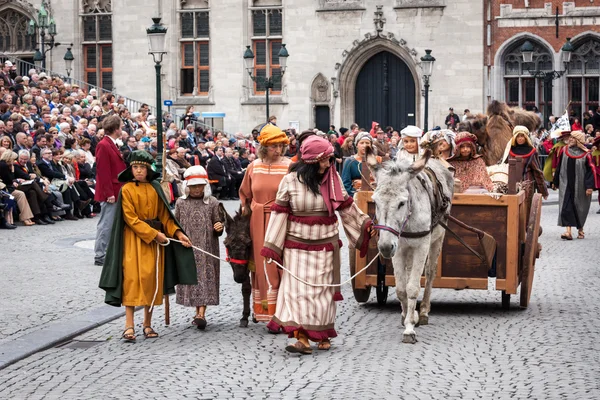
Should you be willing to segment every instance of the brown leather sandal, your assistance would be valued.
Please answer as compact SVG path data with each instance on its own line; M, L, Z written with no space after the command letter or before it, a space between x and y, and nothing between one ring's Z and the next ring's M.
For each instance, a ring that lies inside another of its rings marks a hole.
M126 342L131 343L135 343L136 339L136 337L134 327L127 327L123 332L121 339ZM128 332L132 331L131 332L133 333L126 333Z
M585 238L585 234L583 230L579 230L578 233L577 239L583 239Z
M285 350L291 353L298 353L302 355L305 355L312 354L313 350L308 346L305 345L299 341L298 340L295 344L286 346Z
M159 337L158 333L150 326L145 326L143 329L143 334L146 340L147 339L154 339Z
M331 343L329 339L325 339L325 340L320 341L317 346L318 350L328 351L331 347Z

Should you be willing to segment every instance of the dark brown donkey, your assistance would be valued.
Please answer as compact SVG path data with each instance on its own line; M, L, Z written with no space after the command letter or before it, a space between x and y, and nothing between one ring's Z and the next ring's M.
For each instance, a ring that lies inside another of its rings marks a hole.
M235 282L242 284L243 308L243 315L240 321L240 327L247 327L250 314L250 307L251 285L248 264L251 245L250 230L250 215L243 216L240 209L233 218L227 212L221 203L220 205L220 211L225 222L225 227L227 235L224 242L227 253L226 259L231 265Z

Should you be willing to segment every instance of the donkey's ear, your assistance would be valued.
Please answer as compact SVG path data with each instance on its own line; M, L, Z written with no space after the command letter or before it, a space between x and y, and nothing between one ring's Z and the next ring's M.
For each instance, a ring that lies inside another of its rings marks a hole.
M225 209L224 205L221 203L219 203L219 213L223 220L224 221L226 230L229 230L229 227L233 221L233 220L230 215L229 215Z
M375 152L372 147L373 146L366 146L365 149L365 157L368 165L372 170L376 171L380 166L380 165L377 161L376 154L375 156Z
M408 172L413 176L414 176L421 172L425 167L432 155L432 153L430 149L426 149L422 156L409 167Z

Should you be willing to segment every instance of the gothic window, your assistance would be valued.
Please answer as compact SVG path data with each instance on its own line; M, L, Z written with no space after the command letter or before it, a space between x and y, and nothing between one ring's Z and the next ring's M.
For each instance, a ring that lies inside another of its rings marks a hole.
M208 96L210 85L210 63L209 40L210 33L209 20L209 12L205 10L200 11L186 10L180 13L180 36L181 58L181 86L180 90L182 95L195 95Z
M544 98L544 84L543 79L532 77L529 71L537 71L535 70L549 71L553 71L553 57L549 50L537 42L532 41L534 48L533 58L531 63L524 63L520 48L526 39L524 39L513 44L503 56L505 91L505 98L507 103L512 106L518 106L530 110L534 107L540 108L545 105ZM550 91L549 95L550 100L549 105L551 105L552 95Z
M10 8L5 8L0 14L0 52L8 52L12 53L25 52L29 53L35 51L35 36L31 36L27 35L28 24L30 19L26 16L15 10Z
M577 115L581 117L584 112L597 109L600 102L599 85L600 87L600 39L596 38L589 38L575 45L575 50L572 55L568 70L568 83L570 106L572 110Z
M100 87L107 90L113 90L113 65L112 42L112 5L110 0L83 0L82 5L83 5L81 17L82 21L83 41L82 47L83 53L84 75L84 80L92 85Z
M254 55L254 75L258 78L254 85L254 94L259 95L265 93L265 89L264 78L269 77L273 78L274 85L272 89L272 94L280 94L282 86L281 71L278 55L281 48L283 28L283 22L282 9L278 8L251 9L251 28L252 44Z

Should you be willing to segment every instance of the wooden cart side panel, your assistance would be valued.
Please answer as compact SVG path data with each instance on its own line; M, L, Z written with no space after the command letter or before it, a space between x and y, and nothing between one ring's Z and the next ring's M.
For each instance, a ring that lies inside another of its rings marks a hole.
M505 260L506 258L506 286L505 290L507 294L516 294L519 281L519 275L518 273L520 261L520 243L519 238L521 237L520 230L526 229L526 224L520 225L520 207L523 203L525 196L524 192L521 197L513 196L508 196L510 201L508 209L506 224L507 235Z
M458 219L463 222L491 234L497 242L497 276L502 279L506 276L506 253L507 233L506 229L507 207L480 206L476 207L472 205L453 205L451 214ZM488 273L488 267L476 256L470 252L456 239L450 234L446 232L442 253L442 268L441 277L474 278L487 279ZM481 252L478 238L476 234L460 227L449 221L449 227L469 245L476 251Z

